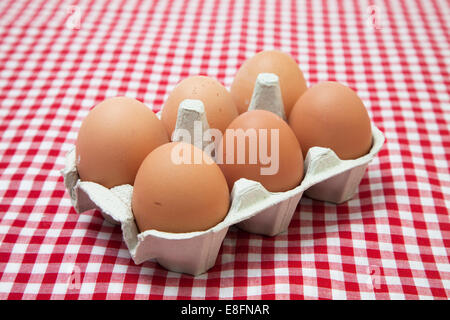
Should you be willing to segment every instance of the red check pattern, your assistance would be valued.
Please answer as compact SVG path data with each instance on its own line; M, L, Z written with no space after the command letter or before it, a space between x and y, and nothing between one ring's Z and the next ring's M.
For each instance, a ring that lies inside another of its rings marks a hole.
M183 1L105 1L5 0L0 4L0 299L274 299L448 299L450 295L450 223L449 219L450 195L450 4L447 0L321 1ZM215 266L209 272L197 277L170 272L151 261L138 265L134 264L122 239L120 227L108 224L97 211L77 215L71 204L60 173L66 153L74 143L81 122L91 108L106 97L125 95L139 99L157 111L174 85L189 75L204 74L214 77L229 87L240 64L259 50L274 48L282 50L296 57L310 86L322 80L337 80L354 88L366 104L373 122L385 133L387 141L377 158L371 163L355 197L345 204L337 205L302 198L287 233L274 237L262 237L231 228L224 241Z

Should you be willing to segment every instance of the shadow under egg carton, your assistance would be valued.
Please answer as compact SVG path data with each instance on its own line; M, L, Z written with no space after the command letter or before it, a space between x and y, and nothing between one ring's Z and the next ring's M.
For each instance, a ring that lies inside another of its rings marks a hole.
M196 275L203 273L214 265L223 240L230 226L237 225L240 229L253 233L270 236L279 234L287 230L298 203L304 193L310 197L320 200L339 203L349 200L355 193L369 163L381 148L384 142L384 135L372 124L373 145L369 153L362 157L352 160L340 160L330 148L313 147L309 151L304 161L305 174L301 184L294 189L284 192L269 192L258 182L245 179L237 180L231 192L231 203L229 211L224 220L215 226L205 231L182 233L170 233L153 230L148 230L140 233L135 223L131 207L132 185L123 185L108 189L96 183L80 180L76 169L75 148L67 154L65 167L62 171L64 182L76 211L80 213L92 209L98 209L107 221L121 225L124 240L135 263L139 264L147 260L153 259L168 270ZM249 109L263 109L271 111L285 118L281 98L278 77L272 74L260 74L257 80ZM197 100L186 100L180 105L176 127L173 137L175 141L182 140L183 136L177 133L182 129L194 134L194 121L201 121L203 130L208 128L203 104Z

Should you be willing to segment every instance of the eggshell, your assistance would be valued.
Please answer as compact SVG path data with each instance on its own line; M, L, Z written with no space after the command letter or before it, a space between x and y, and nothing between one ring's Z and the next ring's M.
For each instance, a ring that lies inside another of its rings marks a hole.
M238 71L231 86L231 94L240 114L248 110L250 103L257 76L261 73L271 73L276 74L279 78L282 97L286 116L289 116L291 110L297 100L307 89L306 83L303 74L295 60L288 54L278 51L262 51L244 62Z
M117 97L104 100L92 109L83 121L79 131L76 143L76 165L81 180L95 182L108 188L124 184L133 184L138 169L145 157L155 148L169 141L167 134L162 123L151 110L138 100L125 97Z
M363 103L353 90L337 82L326 81L318 84L307 90L300 98L295 105L289 118L289 124L295 133L302 148L303 154L306 154L311 147L318 146L332 149L341 159L345 160L358 158L368 153L372 144L371 122L367 111Z
M173 90L168 97L163 107L161 115L161 119L170 137L176 127L177 115L179 106L183 100L190 99L199 100L203 102L205 108L206 116L210 128L217 129L223 132L232 120L238 116L237 109L231 96L227 89L215 79L204 76L192 76L181 81Z
M253 110L244 113L234 120L227 129L224 136L217 147L218 155L216 159L226 178L230 189L238 179L243 178L260 182L266 189L272 192L278 192L290 190L300 184L303 177L303 157L301 149L297 140L291 129L285 121L273 113L265 110ZM272 158L270 162L275 161L276 157L272 152L272 144L277 143L279 147L275 149L278 153L278 165L273 167L277 169L273 174L263 174L261 169L270 167L271 165L262 161L261 154L262 142L260 129L266 130L267 143L266 154ZM243 149L238 148L238 139L234 134L241 128L245 133L249 129L255 129L257 138L257 161L251 164L251 154L250 139L246 139ZM245 163L239 163L238 152L244 152L245 159ZM234 155L229 157L229 153L232 147L226 147L232 140L234 144ZM272 131L278 130L278 139L272 140ZM228 157L233 161L228 161Z
M200 231L207 230L222 221L228 212L230 200L229 190L224 176L220 169L209 156L200 149L184 142L172 142L159 147L149 154L142 164L137 174L132 197L132 208L138 228L141 232L154 229L160 231L176 233Z

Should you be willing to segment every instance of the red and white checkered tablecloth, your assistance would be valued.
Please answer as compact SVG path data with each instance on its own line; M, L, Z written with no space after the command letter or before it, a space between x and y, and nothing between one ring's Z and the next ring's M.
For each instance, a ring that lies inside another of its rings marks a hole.
M450 4L448 0L320 1L202 1L106 1L4 0L0 5L0 299L174 299L181 298L302 299L450 299L450 222L449 217L450 197ZM215 266L209 272L196 277L170 272L151 261L135 266L122 239L121 228L105 222L98 210L78 215L72 206L60 173L66 153L74 143L81 122L91 108L106 97L125 95L139 99L156 111L178 81L190 75L202 74L214 77L229 87L240 64L259 50L274 48L287 52L297 59L309 85L325 80L337 80L354 88L365 103L373 122L384 132L388 142L370 165L355 197L347 203L338 205L302 198L287 233L274 237L253 235L232 227L225 238Z

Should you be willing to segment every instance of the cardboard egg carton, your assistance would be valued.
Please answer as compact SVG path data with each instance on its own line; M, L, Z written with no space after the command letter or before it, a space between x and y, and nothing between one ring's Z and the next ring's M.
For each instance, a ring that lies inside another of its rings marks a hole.
M123 185L108 189L96 183L80 180L76 169L75 148L67 154L65 167L62 171L64 182L76 211L80 213L97 208L108 222L121 225L124 240L135 263L139 264L152 258L168 270L196 275L203 273L214 265L223 240L230 226L235 225L241 229L253 233L270 236L276 235L286 231L300 199L304 193L312 198L337 203L346 201L354 195L369 163L381 148L384 142L384 136L376 127L372 125L373 144L369 154L354 160L340 160L330 148L311 147L304 161L305 174L301 184L294 189L284 192L269 192L259 182L243 179L236 181L232 190L230 209L224 220L215 226L205 231L182 233L170 233L153 230L148 230L140 233L135 223L131 207L132 185ZM249 109L263 109L274 112L285 119L284 111L278 77L273 74L260 74L257 79ZM184 100L179 108L176 126L172 139L176 141L184 140L180 130L186 130L195 137L194 131L198 129L192 123L201 123L201 130L209 128L202 102L198 100ZM193 143L205 149L206 142L197 140Z

